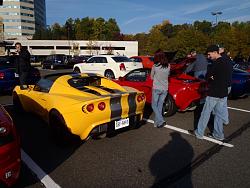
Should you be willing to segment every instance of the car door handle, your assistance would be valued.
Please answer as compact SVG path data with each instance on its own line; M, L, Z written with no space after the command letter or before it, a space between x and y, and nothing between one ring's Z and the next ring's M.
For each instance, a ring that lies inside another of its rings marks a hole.
M45 99L41 99L43 101L47 101Z

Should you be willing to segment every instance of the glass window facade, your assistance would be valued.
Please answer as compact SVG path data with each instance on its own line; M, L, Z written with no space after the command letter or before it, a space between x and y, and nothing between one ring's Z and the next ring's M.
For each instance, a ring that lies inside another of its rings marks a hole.
M33 34L34 34L36 29L41 28L46 28L46 11L45 0L3 0L3 4L0 8L0 15L3 19L4 27L4 39L19 39L21 35L22 36L26 36L23 38L26 38L31 39Z

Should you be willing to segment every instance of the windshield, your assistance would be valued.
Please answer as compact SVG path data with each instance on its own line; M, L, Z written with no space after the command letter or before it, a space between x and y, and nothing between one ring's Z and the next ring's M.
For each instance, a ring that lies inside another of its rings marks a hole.
M83 87L88 86L100 86L101 84L101 77L97 76L92 76L90 77L75 77L71 79L68 80L69 85L75 88L80 89Z

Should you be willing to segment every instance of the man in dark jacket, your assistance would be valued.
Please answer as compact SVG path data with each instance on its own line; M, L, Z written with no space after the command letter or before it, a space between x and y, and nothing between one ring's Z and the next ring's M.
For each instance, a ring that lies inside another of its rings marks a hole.
M228 111L227 106L228 84L230 81L230 75L232 75L232 70L230 64L227 59L222 57L219 53L219 47L216 45L212 45L207 48L208 56L214 61L210 70L207 74L208 82L208 91L206 99L198 124L197 129L193 132L197 138L202 139L210 117L212 111L214 114L214 129L212 135L212 137L218 140L223 140L224 138L223 124L228 124L229 122ZM189 133L193 133L192 131Z
M22 43L17 42L15 45L16 51L16 71L19 76L20 86L21 89L27 89L28 81L28 77L31 69L30 58L30 54L27 49L24 49L21 44Z

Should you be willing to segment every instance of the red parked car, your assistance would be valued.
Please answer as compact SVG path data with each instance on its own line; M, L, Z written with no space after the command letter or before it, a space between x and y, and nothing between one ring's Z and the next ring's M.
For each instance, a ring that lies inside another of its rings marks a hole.
M131 60L135 62L140 62L142 63L144 68L152 68L152 67L154 63L154 57L152 56L134 56L130 57Z
M169 77L169 93L166 98L165 103L163 107L163 115L168 116L175 114L177 110L182 111L190 110L194 108L200 100L201 96L199 92L199 88L202 81L194 77L184 74ZM145 68L137 69L130 72L123 77L121 77L117 80L113 80L117 83L123 86L129 86L137 89L144 92L146 96L146 102L151 104L152 86L153 82L150 76L151 69Z
M0 105L0 187L9 187L15 184L19 176L21 164L20 141L16 131L15 127L11 118L5 109Z

